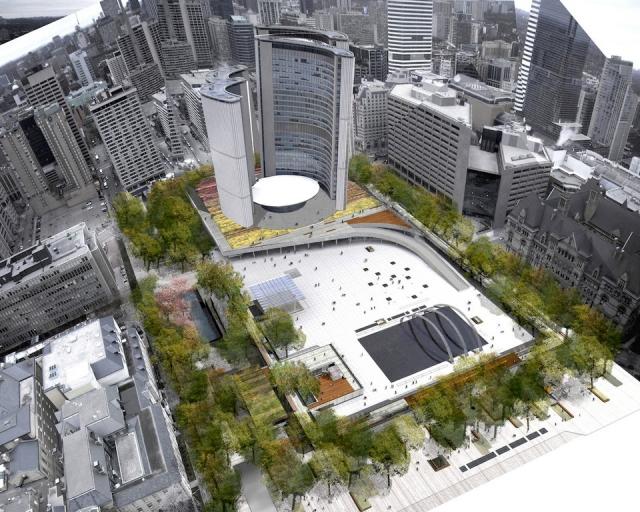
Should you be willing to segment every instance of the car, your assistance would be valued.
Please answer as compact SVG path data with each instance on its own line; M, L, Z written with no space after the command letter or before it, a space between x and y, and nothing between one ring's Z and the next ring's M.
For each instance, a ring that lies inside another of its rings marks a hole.
M87 201L86 204L86 206L90 206L92 205L92 201Z
M104 207L100 210L104 213L107 213L108 211L106 207Z

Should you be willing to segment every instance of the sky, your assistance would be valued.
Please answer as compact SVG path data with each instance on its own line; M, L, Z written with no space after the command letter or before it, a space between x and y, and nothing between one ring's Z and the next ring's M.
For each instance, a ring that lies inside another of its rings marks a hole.
M606 56L619 55L625 59L633 61L635 69L640 69L640 32L638 24L640 17L640 0L562 0ZM87 25L101 13L99 3L95 0L0 0L0 16L6 17L29 16L59 16L79 7L86 7L78 12L81 25ZM76 24L75 16L68 17L0 46L0 65L15 59L33 49L48 43L54 35L72 32ZM531 0L514 0L518 8L529 10Z

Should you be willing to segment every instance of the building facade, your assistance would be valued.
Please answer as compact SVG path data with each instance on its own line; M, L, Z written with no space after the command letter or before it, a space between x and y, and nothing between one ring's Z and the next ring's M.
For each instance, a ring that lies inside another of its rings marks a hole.
M88 165L92 165L92 160L86 143L66 103L62 89L57 79L53 68L49 67L43 68L35 68L21 81L28 100L32 107L47 106L54 102L58 103L63 110L68 123L77 142Z
M233 63L246 66L250 69L255 69L256 65L255 46L255 28L246 17L233 15L227 21L227 30L230 44L231 56Z
M533 0L529 18L524 52L518 78L515 109L524 116L533 129L543 135L554 138L558 136L561 130L560 122L575 122L577 114L577 108L582 82L582 75L589 49L593 44L583 28L560 0Z
M222 212L232 220L244 227L252 226L254 222L253 204L251 188L255 181L254 162L254 136L252 95L249 88L246 66L235 66L219 69L209 74L206 84L201 87L199 92L201 96L213 166L216 170L216 184Z
M284 174L304 176L315 179L340 211L346 207L347 170L352 148L352 96L354 65L353 54L348 51L348 38L342 34L302 29L259 28L256 40L258 71L258 94L263 170L266 177Z
M640 225L640 216L604 196L603 191L596 182L588 182L580 191L567 198L557 191L552 192L545 201L532 194L521 201L508 217L506 232L508 249L520 255L533 265L549 270L562 286L578 288L584 302L601 310L604 314L618 325L625 326L635 318L640 302L640 277L637 271L640 265L640 239L637 235Z
M200 89L207 81L207 77L212 70L197 70L189 73L180 75L180 80L184 103L186 107L191 130L193 134L206 148L210 145L207 136L207 131L202 104L202 98L200 93Z
M94 74L91 68L91 64L87 56L86 50L79 50L69 54L69 59L71 63L78 80L82 86L87 86L94 81L93 74Z
M12 256L0 263L0 349L6 350L56 330L82 318L88 314L111 303L117 295L117 291L114 274L95 234L88 231L85 224L78 224Z
M142 188L155 179L164 176L164 167L158 150L155 145L150 128L144 115L135 88L125 90L121 88L113 88L108 95L106 94L96 103L90 109L101 137L106 147L118 178L123 187L130 192L134 192Z
M388 0L387 5L389 61L389 70L394 71L404 69L422 69L431 70L433 17L433 0Z
M152 97L156 113L163 131L169 152L173 160L181 160L184 156L184 149L182 144L181 135L176 117L176 108L175 101L171 95L167 95L165 90L155 94Z
M215 63L219 65L230 63L232 56L227 23L225 19L218 17L212 17L207 20L212 47L212 56Z
M35 109L34 117L48 144L56 160L59 179L63 182L63 190L78 190L84 188L92 183L91 173L84 159L81 151L68 124L63 111L57 102Z
M620 160L631 128L632 119L637 105L637 97L633 91L631 82L633 70L633 62L625 61L616 55L607 59L600 78L597 94L589 127L588 134L594 145L601 146L609 149L608 158L612 160Z
M388 105L388 160L398 173L412 183L450 199L460 211L462 210L472 130L471 123L471 108L469 103L461 104L457 99L456 91L444 85L423 83L421 88L410 84L395 85L389 96Z
M361 84L354 100L354 140L356 151L377 156L387 155L387 109L389 90L382 81L374 81L370 82L365 80Z
M11 255L17 229L19 225L19 221L17 213L4 186L0 183L0 258L5 259Z

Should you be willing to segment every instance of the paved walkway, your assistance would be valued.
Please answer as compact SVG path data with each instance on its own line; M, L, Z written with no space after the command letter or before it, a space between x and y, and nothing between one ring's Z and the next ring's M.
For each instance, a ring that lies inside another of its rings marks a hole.
M245 462L236 467L240 473L242 485L242 493L251 512L278 512L263 481L261 472L255 465Z

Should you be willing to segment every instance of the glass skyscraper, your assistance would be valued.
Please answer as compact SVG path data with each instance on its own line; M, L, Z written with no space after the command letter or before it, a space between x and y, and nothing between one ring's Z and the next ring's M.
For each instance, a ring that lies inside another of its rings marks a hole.
M528 124L538 133L550 137L557 137L561 131L560 122L575 122L582 83L582 74L592 40L574 17L563 4L561 0L533 0L531 8L523 57L518 79L515 109L524 115Z

